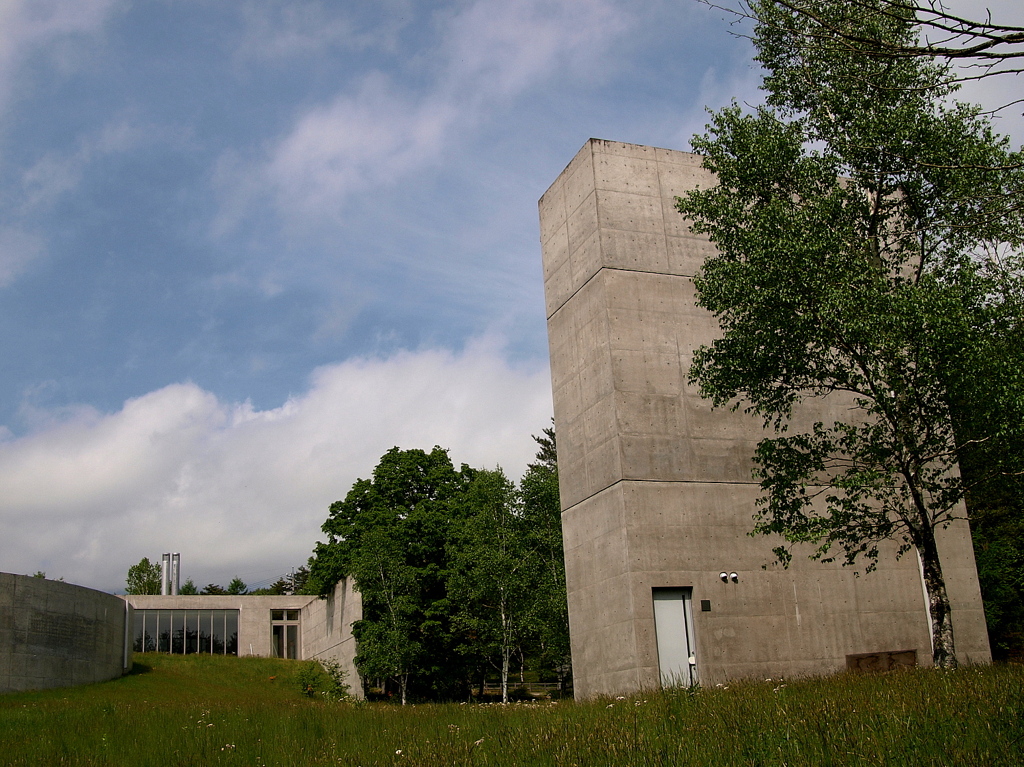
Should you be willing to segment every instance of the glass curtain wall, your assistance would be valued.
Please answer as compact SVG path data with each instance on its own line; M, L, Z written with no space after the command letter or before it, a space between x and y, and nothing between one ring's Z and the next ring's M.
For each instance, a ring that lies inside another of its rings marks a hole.
M135 652L165 652L177 654L206 653L238 655L238 610L150 610L136 609L134 613L134 643L133 648Z

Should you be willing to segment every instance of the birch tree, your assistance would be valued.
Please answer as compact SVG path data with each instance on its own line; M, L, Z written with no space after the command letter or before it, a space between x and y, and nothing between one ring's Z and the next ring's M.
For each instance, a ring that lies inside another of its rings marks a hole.
M831 35L806 14L768 0L751 4L757 60L765 68L766 105L746 112L735 105L713 114L706 134L692 141L720 185L695 191L679 201L679 209L718 249L695 281L700 304L717 316L723 336L696 353L690 375L707 398L757 414L777 435L760 442L754 459L762 494L754 530L783 538L775 554L788 564L792 544L810 544L813 558L875 567L884 541L895 541L898 556L915 550L921 561L930 611L935 666L957 664L950 605L935 535L955 520L969 486L957 471L958 462L981 450L989 457L981 474L1020 472L1024 397L1020 338L1021 154L994 133L980 109L952 101L956 86L947 67L925 56L880 57L848 45L848 36L872 37L893 46L919 47L918 28L912 13L830 13L846 5L830 0L803 1L843 25L843 34ZM797 434L791 430L792 408L804 399L840 395L852 404L846 417ZM857 0L872 9L892 6L885 0ZM805 45L808 30L816 44Z

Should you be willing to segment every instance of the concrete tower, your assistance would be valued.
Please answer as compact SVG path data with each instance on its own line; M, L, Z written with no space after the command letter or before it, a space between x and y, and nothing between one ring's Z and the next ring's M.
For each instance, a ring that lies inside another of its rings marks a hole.
M918 560L912 552L896 562L892 546L873 573L808 561L798 551L788 571L772 564L772 539L748 536L759 490L751 475L753 449L763 434L759 422L739 413L713 409L686 380L693 350L714 338L719 328L711 315L696 306L692 278L714 246L694 234L674 208L674 198L692 188L716 183L697 155L593 139L586 144L539 201L576 696L625 693L670 682L711 684L737 677L828 673L849 667L887 667L900 664L931 664L930 630ZM967 522L949 528L940 542L960 659L969 663L991 660ZM844 402L815 402L801 412L801 419L827 420Z

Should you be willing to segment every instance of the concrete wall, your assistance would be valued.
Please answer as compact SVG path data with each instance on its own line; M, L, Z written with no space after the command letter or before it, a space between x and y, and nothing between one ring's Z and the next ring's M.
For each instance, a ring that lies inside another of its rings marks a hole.
M131 648L128 638L131 608L118 597L76 585L34 577L0 573L0 692L51 688L98 682L118 677L131 667Z
M316 599L306 607L302 615L303 627L303 657L336 660L346 672L352 695L363 698L362 685L354 663L356 651L356 642L351 632L351 623L361 619L361 596L354 588L354 582L344 578L335 587L331 595L324 600Z
M694 154L591 139L541 198L539 206L564 532L575 689L579 697L627 692L659 685L652 588L692 588L698 677L705 684L742 676L823 673L846 668L846 655L915 650L920 663L930 663L930 637L919 567L915 556L883 556L877 572L857 577L852 570L797 559L788 571L772 566L771 539L748 537L759 489L751 477L753 447L764 434L758 423L741 413L712 409L686 379L694 350L720 332L712 316L697 306L692 278L714 247L706 238L694 236L674 207L674 198L689 189L716 183ZM969 531L965 522L947 531L941 543L960 657L971 663L990 659ZM797 416L803 422L827 418L847 403L835 400L810 403ZM738 583L720 581L721 571L738 573ZM698 609L701 599L711 603L709 612Z

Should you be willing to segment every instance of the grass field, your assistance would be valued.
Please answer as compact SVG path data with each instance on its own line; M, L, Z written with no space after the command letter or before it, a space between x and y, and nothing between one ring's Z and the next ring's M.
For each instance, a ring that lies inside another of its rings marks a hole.
M268 659L137 654L135 673L115 681L86 687L0 695L0 765L16 765L384 765L1024 765L1024 666L996 666L941 672L923 670L875 676L840 676L823 679L745 683L704 690L676 690L583 704L542 702L505 705L357 705L311 700L300 695L295 662Z

